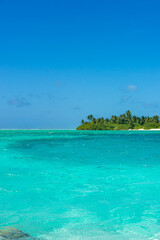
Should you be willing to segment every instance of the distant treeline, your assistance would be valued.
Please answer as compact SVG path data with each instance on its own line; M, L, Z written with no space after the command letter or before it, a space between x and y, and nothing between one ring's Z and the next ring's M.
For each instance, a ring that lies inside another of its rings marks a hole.
M138 129L145 129L160 128L159 116L156 116L158 115L152 117L146 116L138 117L134 115L132 115L131 111L128 110L126 113L122 114L119 116L113 115L110 119L108 118L94 118L92 114L87 117L87 121L82 120L81 123L81 124L78 128L77 126L77 130L119 130Z

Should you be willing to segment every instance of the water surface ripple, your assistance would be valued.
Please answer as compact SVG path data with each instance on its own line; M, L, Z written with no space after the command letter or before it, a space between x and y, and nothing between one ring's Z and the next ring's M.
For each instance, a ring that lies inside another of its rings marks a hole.
M81 240L143 240L147 239L154 240L160 239L160 133L149 131L141 132L133 131L54 131L50 130L14 131L5 130L0 132L0 226L13 226L19 228L33 236L43 239L64 240L68 239Z

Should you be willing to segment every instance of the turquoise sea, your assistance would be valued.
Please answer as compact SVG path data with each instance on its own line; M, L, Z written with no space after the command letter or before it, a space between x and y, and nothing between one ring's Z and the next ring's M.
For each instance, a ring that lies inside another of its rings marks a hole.
M68 240L142 240L146 239L155 240L160 239L160 132L144 131L81 131L23 130L0 130L0 226L10 226L17 227L35 237L39 239Z

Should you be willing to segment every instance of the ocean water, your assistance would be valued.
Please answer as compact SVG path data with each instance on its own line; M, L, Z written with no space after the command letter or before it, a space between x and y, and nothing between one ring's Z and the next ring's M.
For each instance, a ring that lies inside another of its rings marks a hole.
M17 227L35 237L39 239L68 240L143 240L147 239L154 240L160 239L160 132L144 131L69 131L33 130L31 131L13 130L0 131L0 226L10 226Z

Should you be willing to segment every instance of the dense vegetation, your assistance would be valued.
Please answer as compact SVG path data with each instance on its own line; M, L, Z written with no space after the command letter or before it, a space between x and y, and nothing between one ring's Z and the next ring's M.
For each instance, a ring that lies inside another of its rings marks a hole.
M151 117L147 116L138 117L134 115L132 115L131 111L128 110L125 114L121 114L120 116L112 116L109 120L109 118L104 119L103 117L101 118L94 118L92 114L87 117L88 121L84 121L83 119L81 122L81 124L78 128L77 126L77 130L119 130L138 129L145 129L160 128L159 116L156 116L158 115Z

